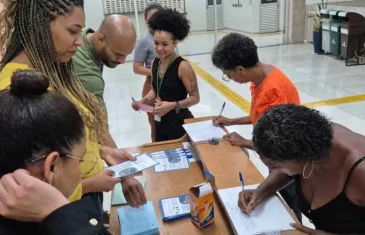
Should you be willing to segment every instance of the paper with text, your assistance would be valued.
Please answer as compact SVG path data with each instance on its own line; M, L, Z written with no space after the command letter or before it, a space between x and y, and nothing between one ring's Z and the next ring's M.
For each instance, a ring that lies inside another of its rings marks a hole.
M155 166L155 172L161 172L179 170L186 169L190 168L190 163L189 161L187 151L191 155L190 151L186 149L181 148L177 148L175 149L169 149L162 151L151 153L152 158L157 162L159 163L159 164Z
M295 222L285 208L277 196L272 196L266 199L257 206L252 213L248 216L241 211L237 204L238 200L238 195L242 190L242 186L238 187L218 190L218 194L231 221L238 235L269 233L293 229L289 224ZM245 189L255 189L258 185L246 186L245 185Z
M161 206L161 210L163 213L164 217L169 217L187 214L190 214L190 208L189 195L187 194L176 197L161 199L160 202Z
M209 121L206 121L183 125L184 128L189 136L193 142L207 141L214 138L220 139L224 138L222 137L227 134L221 127L215 127L212 122L212 120L207 120Z
M138 156L137 156L135 161L127 161L104 169L107 170L111 170L115 171L114 178L124 177L135 174L135 173L140 172L146 169L154 166L158 164L155 160L151 158L149 154L142 154Z

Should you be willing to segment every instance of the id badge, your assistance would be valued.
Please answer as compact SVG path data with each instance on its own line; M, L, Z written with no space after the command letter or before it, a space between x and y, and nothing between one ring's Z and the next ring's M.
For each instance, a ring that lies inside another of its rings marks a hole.
M154 115L154 120L158 122L161 122L161 117L157 115Z

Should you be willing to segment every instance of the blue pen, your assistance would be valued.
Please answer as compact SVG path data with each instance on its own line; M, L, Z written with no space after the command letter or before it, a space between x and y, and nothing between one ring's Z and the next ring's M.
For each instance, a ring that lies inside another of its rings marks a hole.
M133 104L134 103L136 103L135 99L132 97ZM139 109L138 112L140 113Z
M242 187L242 191L244 192L244 182L241 172L239 172L239 179L241 183Z
M226 102L224 102L222 106L221 112L220 113L218 117L218 119L222 117L221 116L225 108Z

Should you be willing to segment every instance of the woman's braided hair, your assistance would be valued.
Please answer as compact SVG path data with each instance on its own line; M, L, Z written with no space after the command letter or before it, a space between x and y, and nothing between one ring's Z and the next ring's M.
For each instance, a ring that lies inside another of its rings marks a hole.
M102 134L106 127L105 112L100 105L94 96L87 93L74 73L72 61L65 63L58 62L50 27L50 23L59 15L63 15L72 11L74 7L83 7L85 1L81 0L8 0L5 4L5 9L0 15L0 44L0 48L4 56L0 63L0 73L6 64L23 51L25 50L34 68L43 73L50 79L52 89L53 89L65 95L71 100L71 95L78 100L91 112L91 115L82 110L79 104L75 104L78 108L83 120L91 132L91 138L95 141L100 141Z

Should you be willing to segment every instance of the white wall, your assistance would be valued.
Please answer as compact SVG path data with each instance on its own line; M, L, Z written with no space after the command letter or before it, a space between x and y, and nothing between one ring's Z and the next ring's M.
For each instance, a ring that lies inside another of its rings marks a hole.
M104 18L104 14L102 0L86 0L84 4L84 6L86 17L86 26L95 30L97 29Z
M201 31L206 30L207 26L206 17L206 0L185 0L186 4L187 17L190 21L191 25L191 31ZM104 16L102 0L86 0L85 2L86 22L86 26L95 29L97 29L104 18ZM141 36L147 29L146 25L144 21L144 17L143 13L139 13L138 19L139 19L140 30ZM135 14L126 14L131 20L134 24L136 26Z
M286 3L287 0L282 0L280 1L279 2L279 29L280 31L284 31L285 27L285 13L286 15L285 9L286 11L285 7Z
M206 6L206 0L185 0L186 9L187 13L187 17L190 21L191 25L191 31L202 31L207 29Z
M249 1L241 1L243 8L235 8L231 5L236 3L236 0L222 0L223 8L223 22L224 28L232 29L245 32L257 33L259 26L259 15L258 10L254 11L254 9L259 9L259 1L255 0L250 5ZM185 0L186 5L187 17L191 23L191 31L205 31L207 28L207 12L206 8L207 0ZM85 0L86 26L95 29L97 29L104 17L102 0ZM280 24L279 29L283 32L285 24L285 0L280 0ZM140 30L140 35L142 35L147 29L144 19L143 13L139 13L138 15ZM136 26L135 14L126 14Z
M236 8L231 5L236 3L236 1L230 0L223 0L224 22L224 27L229 29L241 31L251 33L258 33L259 31L260 15L259 10L260 12L260 5L259 1L253 1L250 5L249 1L241 1L242 8ZM279 3L279 30L283 32L285 25L285 0L281 0Z
M323 1L321 0L306 0L306 5L313 4L321 3ZM339 2L350 2L354 0L328 0L328 3Z
M235 8L231 5L237 2L235 2L231 0L223 0L222 2L223 6L224 26L229 29L232 29L247 32L252 32L253 30L253 5L250 4L246 1L241 1L242 7L243 8Z

